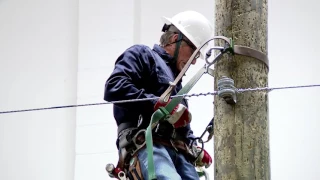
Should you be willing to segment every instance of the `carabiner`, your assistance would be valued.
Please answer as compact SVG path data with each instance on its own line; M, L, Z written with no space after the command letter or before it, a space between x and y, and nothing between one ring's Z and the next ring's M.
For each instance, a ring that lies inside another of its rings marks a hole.
M220 59L225 52L225 48L223 47L217 46L219 47L213 47L208 50L206 54L205 60L206 62L205 66L206 70L206 73L210 72L209 71L209 67L214 64L219 60L220 60ZM207 60L209 59L210 56L211 58L211 51L213 50L220 50L219 54L217 56L216 55L212 61Z
M212 137L214 132L213 124L214 118L213 116L212 120L211 120L202 134L199 138L200 141L204 143L208 142ZM209 133L208 137L206 141L203 141L202 139L206 133L207 132Z

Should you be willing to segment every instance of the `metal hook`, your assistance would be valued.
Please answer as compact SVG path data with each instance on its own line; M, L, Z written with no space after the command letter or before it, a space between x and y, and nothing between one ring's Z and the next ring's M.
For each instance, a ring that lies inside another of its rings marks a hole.
M202 134L199 138L200 138L203 143L202 137L203 139L203 137L206 133L207 131L209 134L209 135L213 133L213 126L214 116L211 120ZM206 143L208 141L207 139Z
M208 73L209 69L209 67L217 62L221 58L225 51L225 48L223 47L212 47L214 48L210 48L206 54L206 59L205 57L206 65L205 63L206 73ZM211 51L215 49L218 50L220 50L219 54L216 56L214 58L211 62L208 60L211 55Z
M205 60L207 64L211 65L214 64L215 60L220 53L221 55L221 51L222 52L226 49L224 47L216 46L218 47L213 47L211 48L207 51ZM209 61L208 60L211 55L212 51L213 50L220 50L220 52L211 62Z
M217 62L221 58L224 53L229 52L233 52L233 43L231 39L228 39L220 37L222 39L227 43L223 46L225 47L219 46L215 46L211 48L207 51L205 59L206 63L205 67L206 69L206 73L208 73L209 69L209 67ZM215 56L213 60L211 62L208 60L212 53L212 50L220 50L219 54ZM218 36L217 38L219 38Z

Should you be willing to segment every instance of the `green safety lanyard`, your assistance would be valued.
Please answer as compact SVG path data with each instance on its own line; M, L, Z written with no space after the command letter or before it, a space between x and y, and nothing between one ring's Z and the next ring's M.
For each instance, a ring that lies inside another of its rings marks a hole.
M256 59L262 61L268 68L268 57L261 52L244 46L233 45L232 39L227 38L223 36L216 36L204 43L202 46L198 47L189 59L187 63L176 78L175 80L170 86L162 95L160 98L160 101L167 101L163 99L169 98L170 95L177 82L181 79L189 67L192 61L201 48L210 41L216 39L221 39L226 42L227 46L223 47L219 47L211 48L210 53L212 49L216 49L220 50L220 54L217 55L212 62L209 62L206 57L206 66L202 67L177 94L177 97L174 97L165 107L161 107L152 114L150 123L146 130L145 134L146 138L146 143L148 155L148 180L156 180L153 156L153 150L152 129L162 121L166 120L169 115L170 117L170 112L179 104L187 93L188 93L201 77L204 73L208 73L213 76L212 70L208 67L215 63L216 63L224 53L229 52L232 54L237 54L252 57ZM198 172L199 177L204 175L202 172Z
M209 63L207 61L207 66L201 68L177 94L177 97L173 98L165 107L161 107L153 113L150 123L146 130L145 134L146 138L146 143L148 155L148 176L149 180L155 180L156 178L154 165L153 154L153 148L152 129L158 124L162 121L166 120L166 119L177 105L181 102L184 97L182 96L188 93L201 77L203 74L208 72L209 66L213 64L215 62ZM185 73L189 67L192 61L201 48L207 43L213 39L211 39L209 41L205 42L202 46L197 48L190 58L185 66L181 71L178 76L173 83L175 87L175 83L179 81ZM173 88L173 86L169 86L169 90L164 93L165 97L161 96L160 99L161 101L161 98L168 98L168 95L170 95Z
M180 96L173 98L165 107L161 107L156 111L152 115L150 123L146 131L146 143L148 155L148 176L150 180L152 180L156 179L155 172L153 157L153 148L152 131L153 127L155 127L160 121L165 120L167 116L169 116L171 111L182 101L183 97L184 96ZM178 95L183 95L189 92L191 89L205 72L206 70L205 68L201 68L197 73L177 94Z

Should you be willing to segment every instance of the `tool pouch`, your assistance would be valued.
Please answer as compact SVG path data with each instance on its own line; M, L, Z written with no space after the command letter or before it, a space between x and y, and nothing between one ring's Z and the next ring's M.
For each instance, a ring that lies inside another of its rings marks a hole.
M130 179L131 180L144 180L141 170L139 159L138 158L136 153L130 160L128 171L128 175Z

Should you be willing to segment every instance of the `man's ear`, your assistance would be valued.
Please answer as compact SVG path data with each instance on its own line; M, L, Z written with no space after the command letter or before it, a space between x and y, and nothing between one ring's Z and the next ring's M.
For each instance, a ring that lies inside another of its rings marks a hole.
M171 42L170 43L176 42L178 39L178 34L174 34L171 38Z

